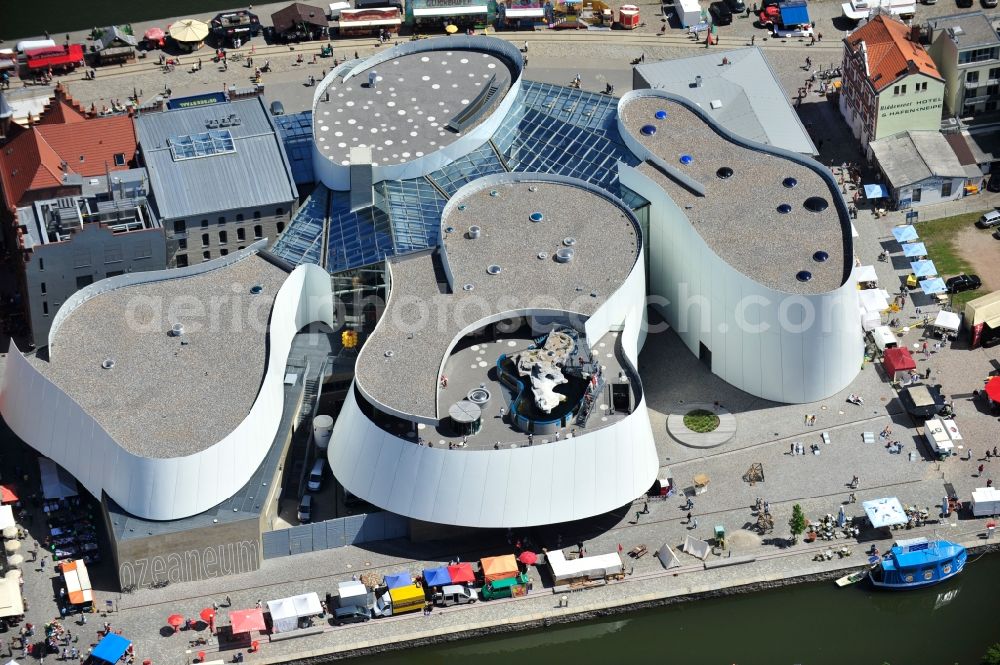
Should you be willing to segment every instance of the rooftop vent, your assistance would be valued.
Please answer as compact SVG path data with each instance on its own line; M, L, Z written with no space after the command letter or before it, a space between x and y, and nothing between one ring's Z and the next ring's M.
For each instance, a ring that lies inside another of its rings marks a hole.
M463 290L468 292L474 290L474 284L471 283L467 283L462 286Z
M256 295L262 293L264 286L257 283L250 288L250 293Z
M643 125L640 130L643 135L651 136L655 134L657 130L657 127L651 124Z
M555 253L555 260L560 263L569 263L574 258L575 252L574 248L568 247L564 247L559 249Z
M484 387L480 387L472 389L467 395L467 399L472 402L480 406L489 402L491 395L490 391Z
M701 87L702 85L702 80L703 80L701 75L696 75L694 83L694 87Z
M384 352L384 356L387 358L392 358L394 355L394 351L390 350L388 350Z
M115 365L115 361L112 357L107 357L102 361L101 366L102 368L107 370L112 369Z
M468 232L468 237L471 239L478 239L481 235L481 227L474 225L469 227Z
M573 237L565 237L562 242L564 246L569 247L570 247L576 244L576 239Z
M489 195L492 197L497 197L499 194L500 193L496 190L491 190Z
M491 275L495 275L500 274L502 270L501 266L495 264L491 264L486 268L487 273Z
M537 257L539 259L543 260L548 258L548 256L546 252L538 252Z
M715 110L716 110L722 107L722 101L718 99L715 99L710 101L710 107Z
M455 229L451 226L449 226L445 228L445 232L448 233L453 233Z
M184 325L181 323L176 323L172 325L170 332L172 336L177 337L183 336L185 331Z
M529 216L530 221L537 223L543 221L544 217L543 213L535 211L537 212L532 212Z

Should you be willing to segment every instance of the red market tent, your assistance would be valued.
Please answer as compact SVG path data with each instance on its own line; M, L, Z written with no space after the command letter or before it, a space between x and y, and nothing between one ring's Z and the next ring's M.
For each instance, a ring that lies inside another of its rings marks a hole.
M458 564L448 566L448 570L452 584L473 583L475 582L475 575L472 567L470 563L460 563Z
M63 47L35 49L25 51L28 68L34 70L52 67L75 66L82 63L84 59L84 54L82 46L77 44L72 44L67 48Z
M534 565L537 561L538 557L534 552L528 551L523 551L518 557L518 561L526 565Z
M263 610L258 608L250 608L252 609L236 610L229 613L232 632L235 634L246 633L253 631L261 631L265 630L265 624L263 616Z
M2 498L2 504L14 503L18 501L19 499L15 492L7 485L0 485L0 498Z
M885 350L883 358L883 366L887 374L891 380L895 380L900 372L906 372L916 369L916 364L907 348L899 347Z

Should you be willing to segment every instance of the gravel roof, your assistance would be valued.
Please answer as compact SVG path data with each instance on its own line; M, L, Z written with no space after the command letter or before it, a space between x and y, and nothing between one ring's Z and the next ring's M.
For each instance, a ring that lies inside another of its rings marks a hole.
M833 291L842 284L846 259L844 245L846 220L841 220L835 204L837 193L811 167L765 151L746 148L728 140L691 110L673 100L636 97L622 109L622 118L631 135L667 163L705 186L705 197L695 195L650 164L640 165L640 171L656 181L681 208L709 246L731 266L765 286L787 293L815 294ZM830 204L825 211L817 213L804 209L806 198L820 196ZM734 174L725 180L717 176L718 168L730 167ZM812 274L811 281L800 282L795 275L804 269ZM812 258L816 251L825 251L829 258L821 264ZM647 124L658 129L650 136L640 131ZM783 179L793 177L797 184L791 188L783 186ZM782 215L777 208L783 204L791 205L791 211ZM655 119L657 110L667 110L667 119ZM679 161L686 154L694 159L686 166Z
M33 360L46 375L79 404L125 449L148 458L167 458L189 455L209 447L226 436L246 417L256 397L266 366L266 327L275 296L288 274L255 255L200 275L121 288L89 299L69 315L57 332L52 362ZM167 334L176 322L184 323L185 333L180 339ZM105 358L114 358L115 366L107 371L101 365ZM258 283L264 287L262 295L252 295L249 289Z
M624 282L639 255L639 234L630 217L612 200L572 185L540 182L521 182L488 186L453 200L442 221L445 251L454 279L455 293L446 294L437 280L445 281L432 252L391 260L392 289L386 312L359 355L355 378L372 398L400 412L427 418L438 418L438 372L448 347L461 330L489 314L531 306L570 311L589 316ZM555 262L553 256L567 238L573 238L574 258L568 263ZM481 236L470 240L466 234L471 225L480 226ZM500 265L501 273L491 276L486 269L491 265ZM541 211L544 220L535 224L528 216Z
M472 51L454 49L422 52L399 57L362 71L344 82L338 77L326 90L331 95L328 103L320 103L314 116L314 134L321 153L337 164L348 165L350 148L371 147L375 165L402 163L440 149L461 136L445 128L449 121L481 93L494 75L500 88L489 105L494 106L502 100L511 85L511 73L506 63L495 55ZM368 75L374 69L381 78L375 88L368 87ZM484 113L466 129L474 128L490 113Z

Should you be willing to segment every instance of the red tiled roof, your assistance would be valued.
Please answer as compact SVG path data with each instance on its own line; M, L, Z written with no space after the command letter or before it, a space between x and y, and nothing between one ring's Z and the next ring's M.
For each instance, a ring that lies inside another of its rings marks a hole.
M943 80L936 66L930 56L921 45L909 39L909 28L900 21L879 15L844 39L853 53L860 51L860 43L864 42L867 53L869 79L877 91L881 91L903 76L910 72L911 61L917 71L933 78Z
M106 170L124 170L135 159L137 141L133 122L129 116L113 116L59 124L42 124L27 130L0 148L0 177L7 206L15 209L26 192L59 185L62 177L61 162L67 162L67 171L84 176L95 176L104 174ZM125 154L126 166L115 166L114 154Z

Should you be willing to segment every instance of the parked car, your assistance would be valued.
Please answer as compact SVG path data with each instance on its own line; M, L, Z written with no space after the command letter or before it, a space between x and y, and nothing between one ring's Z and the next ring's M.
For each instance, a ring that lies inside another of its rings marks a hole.
M351 623L362 623L371 620L371 614L368 609L359 605L350 605L350 606L338 608L334 612L333 618L336 625L341 625Z
M962 8L969 8L973 7L973 0L956 0L957 7Z
M775 24L773 27L773 32L774 36L779 38L796 37L811 37L813 34L813 29L809 24L786 26Z
M746 5L743 0L725 0L725 4L726 4L733 14L740 14L746 12Z
M326 459L321 456L315 460L315 462L310 472L307 483L307 490L314 492L319 491L321 488Z
M1000 225L1000 211L996 210L985 212L975 224L977 227L985 229Z
M1000 168L991 174L989 179L987 183L987 190L993 192L1000 192Z
M996 8L998 5L998 0L982 0L982 5L986 8Z
M979 289L982 284L981 279L976 275L969 275L963 274L948 279L946 282L947 292L955 294L967 291Z
M270 111L272 115L276 116L285 114L285 111L282 102L278 100L273 100L270 105Z
M311 521L312 509L312 503L313 495L307 494L302 497L297 512L297 517L300 523L308 523Z
M733 17L733 13L725 2L715 2L710 5L709 10L713 24L720 26L729 25L732 23Z

